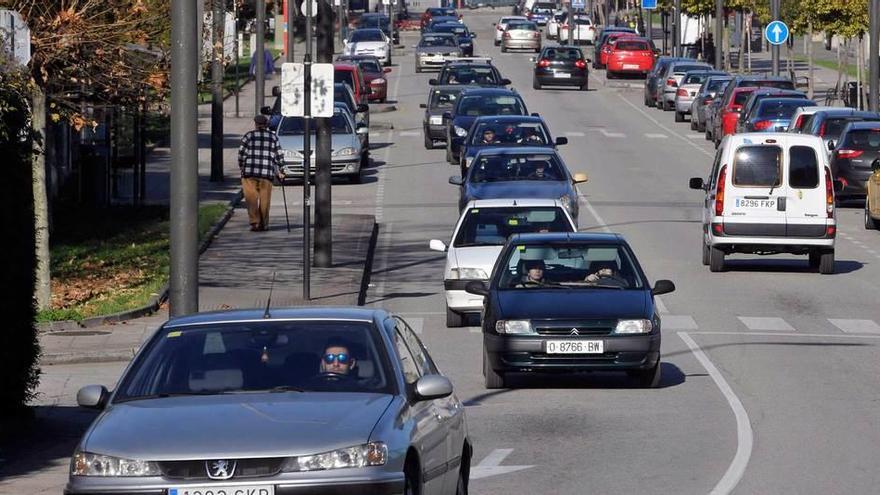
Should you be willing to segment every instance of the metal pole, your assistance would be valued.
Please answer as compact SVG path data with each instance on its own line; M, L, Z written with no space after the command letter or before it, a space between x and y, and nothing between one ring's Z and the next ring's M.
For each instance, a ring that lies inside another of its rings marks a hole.
M723 0L715 0L715 32L714 41L715 47L714 51L715 61L715 69L722 70L724 31L724 13Z
M211 70L212 95L211 116L211 159L210 182L223 182L223 159L224 113L224 66L223 62L224 50L225 1L213 0L212 11L212 23L211 27L212 37Z
M313 262L316 267L332 267L332 132L330 118L322 117L314 119L316 140L315 153L315 198L313 239L314 249L314 258ZM316 41L317 61L324 64L332 63L334 38L333 33L333 8L328 0L319 0L319 8L318 23L316 30L317 37Z
M646 9L647 11L645 29L645 35L649 40L653 41L653 9Z
M238 11L238 0L234 0L233 4L234 10L234 49L235 65L234 69L235 85L235 90L234 94L235 100L235 114L236 118L240 118L240 108L239 104L240 88L240 76L239 72L240 60L239 51L240 47L239 38L239 30L238 26L239 22Z
M870 7L869 64L869 107L871 111L876 111L880 110L880 91L878 91L878 85L880 85L880 43L880 12L880 0L871 0Z
M304 157L303 162L304 166L303 191L303 300L310 301L310 272L311 264L310 259L311 251L311 211L310 188L311 160L311 74L312 52L312 0L306 0L306 27L304 66Z
M673 56L681 56L681 16L681 0L675 0L674 4L673 21Z
M255 92L255 115L259 115L265 101L265 35L265 0L256 0L256 47L254 56L256 61L255 66L255 77L256 81Z
M172 317L198 312L198 253L197 249L198 166L197 74L199 69L198 56L197 13L196 2L189 0L172 0L171 65L171 98L175 103L171 118L170 210L176 213L170 216L170 277L169 312Z
M773 44L771 47L772 73L773 76L778 76L780 72L779 71L780 47L781 46ZM779 0L771 0L771 16L773 21L779 20Z

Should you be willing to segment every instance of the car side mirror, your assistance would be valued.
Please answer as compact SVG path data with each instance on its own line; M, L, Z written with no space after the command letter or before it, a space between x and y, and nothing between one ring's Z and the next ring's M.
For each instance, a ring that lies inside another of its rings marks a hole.
M673 282L669 280L658 280L652 290L652 294L656 296L668 293L675 291L675 286Z
M568 138L566 137L559 137L555 138L555 143L557 146L564 145L568 144Z
M388 73L392 72L392 69L390 68L384 68L383 71L383 73Z
M272 96L275 97L281 96L281 88L278 86L273 86L271 92Z
M513 82L508 78L502 78L500 81L501 85L509 85Z
M365 104L361 103L363 104L358 104L357 109L357 111L358 113L367 112L369 111L369 106L366 104Z
M451 112L447 111L442 114L443 119L446 120L452 119L452 115Z
M690 189L699 190L705 190L705 184L703 179L698 177L694 177L696 178L690 178L689 181L689 187Z
M451 176L449 179L449 184L456 185L460 186L465 182L461 176Z
M477 33L472 33L474 32L470 33L470 37L473 38L477 38Z
M540 116L539 113L535 112L531 113L530 115L534 117L538 117Z
M425 103L421 103L419 106L419 108L425 109L427 108L427 104Z
M432 239L429 243L429 247L431 251L446 252L447 250L447 246L443 241L436 239Z
M414 390L417 400L421 401L437 399L447 397L453 393L453 387L451 381L447 378L441 375L427 375L420 378L414 385Z
M272 114L272 108L269 106L264 106L260 108L260 114L268 116Z
M368 135L369 133L369 129L366 125L362 124L357 127L356 132L357 135Z
M492 23L492 26L495 27L497 26L497 23Z
M833 183L833 188L835 192L840 192L844 189L844 185L842 181L838 180L834 180Z
M109 396L108 390L102 385L89 385L79 389L76 396L77 404L81 407L95 409L103 409Z
M827 146L829 151L831 151L833 150L835 146L835 142L832 140L830 140Z
M872 163L871 167L873 172L877 172L880 171L880 159L875 159Z
M585 183L589 181L587 174L583 173L575 173L573 177L573 182L576 184L581 183Z
M472 281L467 283L465 287L465 291L470 294L485 296L489 296L489 292L488 288L484 282L478 280L476 281Z
M429 85L434 86L439 85L439 81L437 79L433 78L428 80Z

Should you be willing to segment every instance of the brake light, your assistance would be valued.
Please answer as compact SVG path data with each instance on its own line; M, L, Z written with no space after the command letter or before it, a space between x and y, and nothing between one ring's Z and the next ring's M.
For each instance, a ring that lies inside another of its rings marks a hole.
M677 87L677 81L673 78L668 78L666 81L666 85L668 86Z
M799 130L800 129L804 119L805 115L801 114L802 115L799 115L794 124L792 127Z
M584 69L586 68L586 64L584 60L577 60L575 63L575 67L579 69Z
M726 171L726 165L723 165L719 174L715 197L715 216L723 216L724 208L724 195L725 191Z
M711 98L704 98L704 104L708 104L712 103L713 99Z
M682 88L681 88L676 92L677 96L687 97L688 96L688 92L686 89Z
M829 168L825 168L825 176L826 204L826 208L827 218L833 218L834 210L834 194L833 183L831 173Z
M826 122L823 122L820 126L818 133L818 136L822 137L825 135L826 129Z
M540 32L534 32L533 35L534 38L540 38Z
M773 123L771 122L773 121L765 120L755 121L754 126L755 130L765 130L771 127Z
M841 149L837 153L839 158L844 158L848 159L855 158L860 156L865 152L862 150Z
M729 110L732 112L740 112L742 109L742 105L741 105L734 104L730 106Z
M550 60L548 59L542 59L538 62L538 66L542 68L550 67L549 66L550 64Z

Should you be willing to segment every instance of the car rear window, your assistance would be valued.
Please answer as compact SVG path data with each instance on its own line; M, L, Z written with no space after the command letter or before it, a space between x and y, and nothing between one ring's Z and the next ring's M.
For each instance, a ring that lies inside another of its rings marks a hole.
M781 149L777 146L744 146L737 149L734 158L732 180L733 186L746 187L775 187L780 185L781 173L780 175Z
M572 227L565 214L559 207L495 207L491 208L471 208L465 217L453 243L454 247L464 247L486 245L503 245L509 236L520 233L543 232L572 232Z
M757 113L761 117L775 119L790 119L798 108L808 106L815 106L815 103L811 101L793 100L783 101L785 100L766 100L761 102Z
M554 48L546 48L543 54L543 58L562 61L575 61L583 58L581 51L575 48Z
M825 130L822 135L826 138L836 139L840 136L847 124L854 122L859 122L868 120L872 121L876 119L854 116L849 117L835 118L830 118L825 121Z
M740 80L737 86L746 86L765 87L781 89L792 90L796 89L792 81L782 80Z
M819 184L819 168L818 161L814 148L807 146L792 146L789 150L789 185L794 188L816 188Z
M646 42L641 41L637 41L621 40L616 43L616 47L618 50L637 51L646 51L651 49Z
M869 129L860 129L852 130L846 134L842 147L844 148L862 150L880 151L880 127Z
M733 101L733 105L743 105L748 99L751 95L752 91L743 91L735 94Z

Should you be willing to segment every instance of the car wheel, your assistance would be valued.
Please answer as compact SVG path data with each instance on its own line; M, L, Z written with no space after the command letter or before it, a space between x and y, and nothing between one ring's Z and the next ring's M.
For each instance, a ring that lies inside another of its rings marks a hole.
M500 41L496 41L498 40L494 41L494 46L500 46L501 42L500 44Z
M720 272L724 271L725 267L725 253L720 249L713 246L708 249L710 250L709 257L709 266L711 272Z
M415 73L420 73L422 72L422 68L418 65L416 65L415 68Z
M644 370L634 370L629 373L630 376L635 379L637 385L642 388L655 388L660 385L661 371L661 361L658 359L657 363L651 368Z
M705 139L710 141L713 140L711 133L708 127L707 126L704 132L705 132Z
M497 389L504 388L505 384L505 381L503 373L497 373L489 366L489 362L487 352L484 347L483 352L483 371L485 386L488 389Z
M361 155L360 162L360 168L359 172L369 167L370 162L369 157L369 153L365 150L364 150Z
M864 221L865 229L870 230L875 230L878 228L878 224L870 214L870 207L868 199L866 198L864 213L865 217Z
M808 257L808 261L810 268L818 269L820 264L821 258L821 254L819 250L809 250Z
M655 104L656 108L661 109L662 111L663 107L662 98L659 98L655 100Z
M361 173L360 171L357 173L349 175L349 179L350 183L355 184L360 184L363 182L363 178Z
M500 52L505 53L507 52L507 47L505 47L502 43L501 48Z
M616 73L612 71L608 70L606 72L606 78L609 79L615 79L616 77Z
M446 306L446 324L447 328L456 328L464 326L464 315L461 314L453 310Z
M692 117L690 121L690 130L695 131L697 130L697 125L696 120Z
M835 269L835 254L833 248L828 250L823 250L820 255L819 272L822 274L833 274Z
M684 114L681 112L676 111L675 114L675 122L684 122Z
M583 91L589 91L589 81L588 79L589 78L585 79L584 84L579 88Z
M424 132L424 145L426 149L430 150L434 148L434 142L429 133L426 129Z
M465 471L465 466L462 462L459 472L457 484L456 489L456 495L467 495L468 491L468 484L467 475Z
M408 458L407 463L404 469L404 495L422 495L423 491L421 484L420 469L418 466L416 461L410 461Z
M537 77L534 77L533 80L533 89L537 90L541 90L542 88L542 87Z
M708 266L710 263L710 247L706 244L705 240L703 240L702 245L702 262L703 266Z

